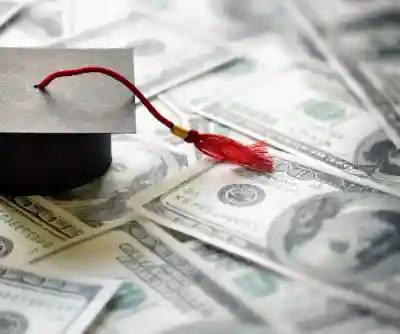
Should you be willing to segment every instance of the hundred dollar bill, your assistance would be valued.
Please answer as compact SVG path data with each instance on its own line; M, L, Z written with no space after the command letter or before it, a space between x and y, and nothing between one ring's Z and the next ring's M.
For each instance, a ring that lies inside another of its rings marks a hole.
M86 224L78 219L73 215L43 198L38 196L12 196L7 197L0 197L0 264L24 265L35 257L41 255L45 254L73 241L84 238L108 228L107 226L103 226L97 227Z
M83 33L60 41L50 46L53 47L80 48L133 48L133 60L135 64L135 80L137 85L148 98L173 86L188 80L198 75L235 58L235 55L226 48L210 42L198 34L189 34L178 25L174 25L136 11L132 11L125 18L99 28L87 31Z
M134 200L137 212L162 225L189 235L286 275L293 275L301 279L307 277L330 286L371 297L376 301L400 306L400 295L394 292L399 281L398 250L398 229L400 199L384 194L370 187L355 183L348 178L344 178L311 167L300 160L275 151L274 158L275 171L271 173L259 173L238 167L224 164L215 164L205 161L181 174L145 191Z
M228 99L213 102L201 108L196 108L197 112L254 138L264 140L276 147L326 165L333 169L343 171L356 177L368 180L375 184L391 188L400 195L400 172L394 154L397 150L380 126L363 107L357 98L353 95L335 72L308 64L290 68L255 82L244 91Z
M115 223L120 220L124 220L127 215L132 214L132 207L127 203L130 199L150 186L181 171L189 165L189 160L184 150L174 148L169 136L164 133L168 143L164 145L136 135L120 135L114 136L112 141L113 161L109 171L101 178L91 183L72 190L59 195L42 199L44 204L45 200L55 206L62 208L84 224L93 229L106 228L111 223ZM152 130L157 133L160 128Z
M247 52L246 56L233 60L178 86L173 87L162 95L164 100L170 101L180 108L186 110L187 113L193 112L193 108L198 108L207 105L216 100L224 100L233 96L241 94L241 91L252 85L256 80L264 80L266 76L274 73L300 60L306 61L311 59L305 55L303 57L297 53L295 60L291 53L278 42L269 42L263 46Z
M62 271L90 276L116 277L126 282L107 306L104 314L88 333L107 334L130 334L133 328L139 328L142 334L154 334L173 327L198 321L230 319L237 318L243 321L254 323L266 323L262 318L238 298L230 294L218 283L194 266L172 247L160 237L152 232L147 222L143 221L133 221L117 226L102 234L79 243L60 251L35 260L34 264L37 268L46 269L55 266Z
M82 334L91 324L109 301L114 295L122 282L108 279L80 278L63 277L45 274L38 271L28 271L11 267L0 266L0 332L6 334L40 334L44 333L61 334Z
M313 41L313 43L326 58L330 64L352 90L357 95L372 117L385 131L396 147L400 147L400 115L396 112L396 108L381 91L377 90L365 74L360 70L359 65L360 61L365 61L364 57L369 57L368 55L354 56L352 48L348 47L341 48L340 43L332 42L323 27L316 25L307 11L303 8L301 3L293 0L285 0L282 4L286 9L288 13L288 17L296 23L297 27ZM390 37L387 46L384 39L378 39L378 45L373 46L373 49L379 49L379 40L383 42L383 47L382 54L386 53L385 49L388 48L389 53L396 54L396 50L391 51L392 37ZM394 40L397 40L397 32L388 35L394 36ZM374 34L370 33L366 33L367 39ZM388 10L388 16L392 15L391 10ZM344 28L344 35L346 35L346 28ZM362 47L366 42L361 42ZM355 45L354 41L349 45Z
M278 274L272 271L256 266L250 262L239 258L195 240L182 243L186 256L191 256L197 263L213 272L216 277L222 277L233 284L235 288L245 295L248 300L255 308L268 313L282 319L300 332L307 333L333 333L344 332L349 334L354 333L400 333L400 328L395 320L391 322L383 316L366 307L352 303L331 294L327 291L320 289L305 282L300 282Z

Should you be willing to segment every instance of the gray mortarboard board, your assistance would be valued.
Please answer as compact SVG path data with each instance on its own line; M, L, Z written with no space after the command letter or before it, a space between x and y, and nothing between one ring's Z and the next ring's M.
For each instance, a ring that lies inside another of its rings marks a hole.
M74 76L61 80L55 80L47 90L38 90L33 86L48 74L56 70L75 68L91 65L99 65L110 68L121 73L133 82L134 77L132 49L110 49L106 50L94 49L54 49L0 48L0 65L2 70L0 76L0 152L2 159L0 174L0 193L21 195L58 193L87 183L103 175L108 169L112 161L111 142L111 134L135 133L136 127L134 98L131 92L112 78L93 73L82 76Z

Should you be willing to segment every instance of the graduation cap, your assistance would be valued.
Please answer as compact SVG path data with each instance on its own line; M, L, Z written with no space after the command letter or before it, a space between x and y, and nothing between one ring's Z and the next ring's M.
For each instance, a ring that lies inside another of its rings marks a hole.
M134 73L132 50L126 49L44 49L4 48L0 50L0 65L2 69L0 76L0 151L2 159L0 174L0 194L50 194L69 190L92 181L105 173L112 163L111 134L134 133L136 129L135 114L135 96L156 119L170 129L172 133L189 143L193 143L201 152L217 160L234 163L259 170L272 170L272 160L265 155L266 147L264 142L246 146L224 136L200 133L179 127L163 117L133 83ZM135 151L127 154L135 155Z

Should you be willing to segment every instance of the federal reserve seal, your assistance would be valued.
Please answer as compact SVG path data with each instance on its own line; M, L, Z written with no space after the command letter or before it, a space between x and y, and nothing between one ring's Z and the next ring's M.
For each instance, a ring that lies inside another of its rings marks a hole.
M219 191L217 196L222 203L237 207L243 207L252 206L260 203L264 200L266 196L264 191L259 187L252 184L233 184L222 187Z
M23 334L27 333L28 327L28 322L27 318L23 315L18 313L13 312L9 312L3 311L5 312L0 312L0 334Z
M13 242L10 240L4 237L0 236L0 258L4 258L10 254L12 252L13 248Z

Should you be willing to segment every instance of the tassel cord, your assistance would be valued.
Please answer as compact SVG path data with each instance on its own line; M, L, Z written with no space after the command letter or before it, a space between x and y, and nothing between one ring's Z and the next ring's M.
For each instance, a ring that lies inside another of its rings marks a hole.
M244 145L237 141L221 135L213 134L201 134L195 130L188 130L176 125L161 115L148 99L142 93L139 89L126 78L120 74L110 69L98 66L88 66L82 68L65 70L61 70L48 75L38 84L34 85L35 88L43 90L54 80L58 78L79 75L87 73L100 73L113 78L121 83L133 93L152 115L155 119L168 128L175 135L179 137L188 143L193 143L196 148L202 153L218 161L232 163L260 171L272 171L273 167L272 159L266 155L267 151L267 147L265 142L259 142L252 145Z

